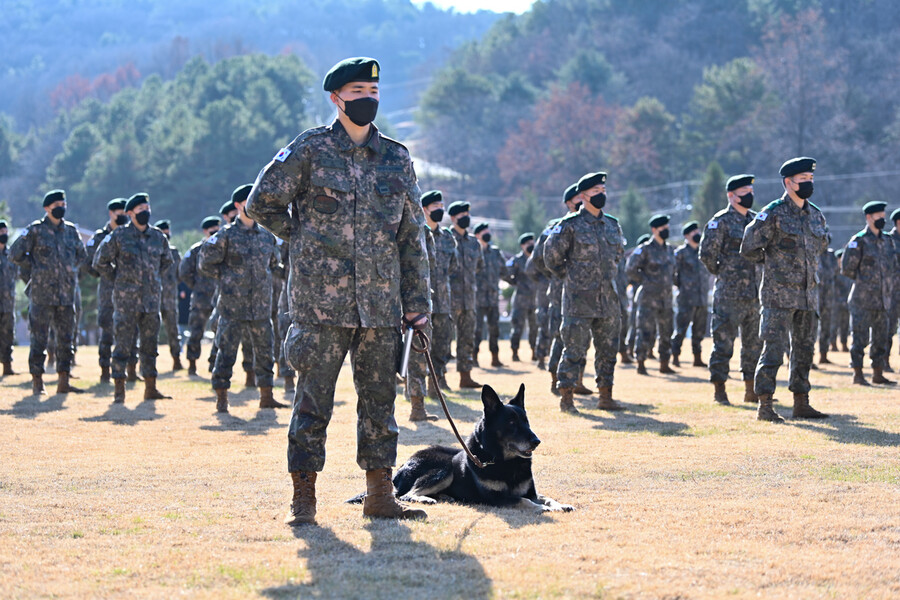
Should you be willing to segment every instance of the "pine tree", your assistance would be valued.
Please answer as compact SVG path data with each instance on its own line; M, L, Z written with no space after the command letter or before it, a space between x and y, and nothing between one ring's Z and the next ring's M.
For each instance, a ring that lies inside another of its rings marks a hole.
M636 240L644 233L650 232L647 222L649 218L649 212L646 200L633 186L629 186L628 190L619 203L617 216L627 243L627 247L631 247L635 246Z
M712 161L706 171L702 185L693 203L692 218L704 225L715 213L723 207L725 183L725 174L718 162Z
M521 199L514 203L510 211L514 229L514 239L512 244L518 252L518 246L515 241L521 233L532 232L536 235L540 233L547 222L547 216L536 195L532 190L526 190L522 195Z

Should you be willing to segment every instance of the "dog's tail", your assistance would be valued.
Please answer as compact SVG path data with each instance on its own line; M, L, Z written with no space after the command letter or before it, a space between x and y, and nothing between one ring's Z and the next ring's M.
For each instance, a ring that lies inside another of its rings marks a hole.
M364 492L357 495L346 500L345 503L354 504L362 504L367 493Z

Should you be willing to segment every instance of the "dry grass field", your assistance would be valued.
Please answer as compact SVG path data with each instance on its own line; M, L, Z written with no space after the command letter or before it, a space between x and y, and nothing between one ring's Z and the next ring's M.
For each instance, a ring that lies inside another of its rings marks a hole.
M682 367L677 376L637 376L633 367L619 367L615 395L629 410L620 414L600 413L582 398L580 416L562 415L547 390L547 375L526 362L493 372L472 372L507 399L524 381L531 424L543 442L533 458L538 491L576 507L575 513L524 514L515 510L441 504L429 507L426 523L370 522L343 500L365 489L364 476L355 463L355 398L348 368L342 373L328 444L328 463L318 483L319 525L289 530L281 522L289 503L290 483L284 468L288 411L257 410L255 390L233 387L231 416L215 416L214 396L206 380L164 373L158 386L176 399L146 403L131 385L125 406L111 406L112 387L98 385L95 348L82 348L75 373L89 394L33 398L27 373L0 380L0 598L90 597L293 598L900 598L900 390L852 387L847 353L832 354L837 364L813 373L812 405L834 416L823 422L760 423L741 400L741 381L728 383L734 407L713 405L706 369ZM398 395L401 461L426 444L454 442L446 423L411 425L405 400ZM479 393L452 394L449 402L462 432L467 435L481 410ZM789 417L791 402L782 370L776 410ZM16 348L14 368L26 372L26 348ZM508 344L500 356L509 364ZM161 356L161 371L172 364Z

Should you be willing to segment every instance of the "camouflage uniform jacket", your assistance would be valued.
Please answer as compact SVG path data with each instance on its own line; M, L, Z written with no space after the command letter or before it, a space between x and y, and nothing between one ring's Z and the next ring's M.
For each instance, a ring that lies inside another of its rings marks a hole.
M623 259L624 253L622 231L616 218L601 212L596 218L583 207L578 211L570 214L560 220L552 229L545 242L543 253L544 264L553 274L564 280L562 314L569 317L592 318L620 312L618 292L616 285L617 263Z
M330 125L304 131L264 167L257 179L247 204L248 216L290 244L290 306L294 322L355 328L398 327L404 312L431 313L429 267L425 244L424 217L419 201L419 189L408 151L403 145L382 135L373 125L369 140L357 147L337 119Z
M900 305L900 281L897 280L900 278L900 232L896 228L891 230L890 235L890 239L893 246L895 262L893 273L893 294L892 307L896 310Z
M86 258L83 264L85 272L96 278L99 278L98 289L98 306L112 306L113 284L112 280L102 276L93 267L93 260L97 250L102 242L113 230L107 222L103 228L96 230L93 236L86 244Z
M892 281L896 274L896 260L891 239L885 234L876 235L867 227L849 240L841 257L841 273L855 281L849 296L849 306L869 310L891 310L892 292Z
M452 308L456 310L476 310L477 272L483 268L484 264L483 254L480 243L475 237L466 233L460 236L455 229L449 229L445 230L451 234L457 243L458 254L457 267L450 271L451 294Z
M200 272L198 263L204 240L194 244L183 256L178 270L179 280L191 289L190 307L211 310L214 306L217 287L217 281Z
M835 285L835 279L839 269L837 258L832 249L828 249L819 257L819 263L817 272L819 277L819 304L820 310L824 310L823 302L829 304L833 302L833 298Z
M653 238L636 247L626 263L626 271L629 278L637 282L642 289L642 298L646 300L667 295L671 296L675 269L675 256L672 247L666 243L659 244Z
M530 256L526 265L526 272L534 277L539 274L548 279L549 281L546 287L546 304L551 305L558 306L561 301L563 285L563 280L546 267L543 256L546 241L554 227L558 224L561 218L556 218L548 222L545 228L539 236L531 256Z
M5 247L0 253L0 313L13 313L15 309L15 291L16 281L18 274L18 269L10 260L8 251Z
M533 308L535 305L535 297L539 286L538 281L527 272L526 265L529 257L523 251L508 259L505 265L505 272L502 277L504 281L516 287L515 294L513 300L514 305L524 308Z
M678 288L677 304L680 308L697 307L705 307L708 303L708 273L705 267L699 260L699 249L692 247L688 244L684 244L674 251L675 260L674 285Z
M818 311L817 272L819 257L827 247L827 235L825 219L818 207L807 201L801 209L786 195L766 206L745 229L740 252L746 259L764 264L760 296L762 306L768 308L783 308Z
M489 244L487 248L483 250L483 258L484 266L477 274L477 307L494 307L498 305L499 293L499 281L504 273L506 260L502 252L497 246Z
M431 231L435 255L435 264L431 272L432 300L432 312L436 314L450 314L452 310L450 284L450 274L456 267L458 258L456 240L447 230L438 226L435 230L425 227Z
M246 320L271 319L273 288L273 275L283 276L280 253L275 237L255 223L250 227L245 227L237 218L234 223L228 224L205 242L200 250L199 267L201 273L218 281L219 294L216 308L219 315L224 318Z
M760 270L757 265L742 256L740 250L745 227L752 222L756 215L754 211L748 211L746 215L741 215L734 207L730 206L715 214L706 225L702 235L699 251L699 258L709 272L716 277L714 288L714 302L718 304L733 300L757 298L759 293Z
M19 267L30 272L29 292L31 301L36 304L60 306L75 306L78 269L86 257L85 247L74 225L66 220L54 226L47 215L44 219L33 221L15 241L10 248L10 258Z
M132 222L117 228L103 240L97 250L92 265L93 269L114 282L113 298L116 310L122 310L127 307L136 312L148 313L159 312L162 287L162 274L173 262L168 240L160 230L149 225L142 233Z
M181 260L180 254L175 246L170 245L169 248L172 258L172 264L162 272L162 304L173 307L177 304L178 272Z
M834 295L833 299L836 307L847 308L848 304L849 295L853 285L853 280L845 276L838 271L835 275Z

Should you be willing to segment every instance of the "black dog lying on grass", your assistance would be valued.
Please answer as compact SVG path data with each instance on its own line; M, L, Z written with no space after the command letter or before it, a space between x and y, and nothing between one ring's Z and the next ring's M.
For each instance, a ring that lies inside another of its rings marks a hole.
M509 506L541 512L548 511L572 511L574 507L537 494L532 474L532 453L541 442L530 428L524 405L524 383L516 396L505 405L489 385L482 388L483 415L466 441L467 448L486 466L478 468L462 449L434 445L414 453L398 470L393 479L395 494L403 501L430 503L445 500L502 507ZM364 495L359 495L348 502L361 502Z

